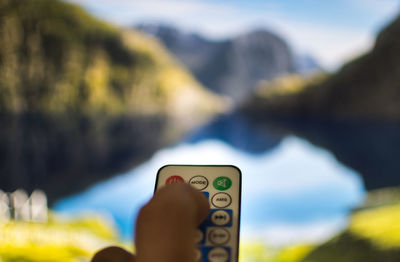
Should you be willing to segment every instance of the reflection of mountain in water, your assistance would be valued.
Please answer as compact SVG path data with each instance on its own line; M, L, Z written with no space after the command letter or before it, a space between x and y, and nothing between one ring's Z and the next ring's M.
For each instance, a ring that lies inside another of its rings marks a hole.
M314 144L330 151L336 156L339 161L360 173L364 180L365 186L367 190L400 185L400 176L397 174L400 169L400 162L396 159L400 154L400 126L395 124L387 123L376 123L349 121L317 120L306 120L277 121L262 121L259 125L263 126L267 129L274 130L282 135L295 135L306 139Z
M397 158L400 154L400 126L395 124L387 123L370 123L350 121L301 121L284 124L297 135L307 139L316 145L326 148L330 151L344 164L356 170L362 175L367 190L400 185L400 178L399 173L400 167L400 163Z
M48 117L36 115L26 115L19 117L1 116L0 121L0 181L1 189L10 192L18 188L23 188L30 192L35 188L39 188L45 191L51 202L63 196L77 192L100 180L130 169L135 165L149 158L157 149L166 144L165 132L166 128L164 119L160 118L121 117L117 118L105 117L96 119L92 118L60 116L54 117Z
M268 120L252 120L240 114L233 114L219 119L197 131L188 138L188 142L196 142L206 139L217 139L225 142L243 151L255 154L261 154L276 147L280 142L282 138L288 135L295 135L306 139L318 146L326 149L333 153L340 162L357 171L361 174L368 190L385 187L400 185L400 177L397 172L400 168L400 162L396 160L400 153L400 125L385 123L376 123L348 121L318 120Z
M276 133L270 132L267 130L260 130L257 126L244 116L239 114L232 114L230 115L222 116L211 123L198 130L186 139L188 143L195 143L207 139L217 139L227 143L240 150L250 153L266 153L264 152L277 146L283 137Z

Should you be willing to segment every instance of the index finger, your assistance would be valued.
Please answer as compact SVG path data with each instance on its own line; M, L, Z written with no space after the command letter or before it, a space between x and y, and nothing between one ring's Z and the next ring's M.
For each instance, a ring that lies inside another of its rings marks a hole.
M142 208L138 216L136 227L136 253L138 262L147 262L151 261L164 262L195 262L195 241L196 227L206 218L209 211L209 203L205 196L187 184L183 183L166 185L156 193L151 201Z

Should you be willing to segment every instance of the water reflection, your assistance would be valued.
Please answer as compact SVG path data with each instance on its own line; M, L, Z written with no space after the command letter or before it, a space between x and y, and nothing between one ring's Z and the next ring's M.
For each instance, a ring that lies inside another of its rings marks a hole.
M242 226L242 239L262 239L275 244L306 240L311 241L323 240L345 226L349 211L361 203L364 193L362 181L357 173L345 167L335 160L332 154L296 137L284 138L281 143L269 151L255 155L243 152L220 140L212 139L206 139L193 144L185 143L158 151L150 160L127 173L94 186L85 192L60 201L55 207L57 211L69 214L91 211L100 211L111 215L115 220L124 237L129 238L133 229L133 221L141 205L151 197L154 188L155 176L158 168L165 164L234 164L240 167L243 173Z
M57 199L83 190L93 184L113 176L118 173L125 172L134 166L146 160L161 147L169 143L166 138L167 129L166 120L161 117L148 117L108 116L90 117L79 114L55 114L51 115L35 114L12 115L0 114L0 189L11 192L21 187L30 193L37 188L42 189L48 197L50 205Z
M271 129L260 129L258 125L252 122L249 118L237 113L226 115L216 119L212 122L204 126L189 136L185 141L188 143L196 143L208 139L216 139L224 142L232 146L238 150L244 151L248 153L259 154L272 149L278 145L283 137L283 135L276 132L271 132Z
M338 160L345 165L359 172L363 179L366 189L369 190L400 185L400 176L398 175L400 168L400 161L397 160L400 153L400 126L398 123L382 122L375 122L348 120L310 119L292 119L269 121L262 120L253 122L259 129L274 130L283 136L294 135L304 138L316 145L326 149L333 153Z

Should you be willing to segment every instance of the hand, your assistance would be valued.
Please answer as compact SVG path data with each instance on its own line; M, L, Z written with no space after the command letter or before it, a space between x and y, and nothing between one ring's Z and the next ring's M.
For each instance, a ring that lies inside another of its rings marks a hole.
M195 245L194 240L197 226L206 218L209 212L209 203L205 196L197 191L189 185L184 183L178 183L165 186L157 192L151 200L140 211L137 219L136 228L136 256L121 248L117 247L108 247L96 253L91 262L195 262Z

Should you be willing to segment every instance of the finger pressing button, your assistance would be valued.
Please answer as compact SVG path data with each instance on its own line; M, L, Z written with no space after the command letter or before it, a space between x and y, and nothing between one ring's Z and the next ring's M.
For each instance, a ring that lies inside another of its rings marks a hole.
M203 232L199 229L196 230L195 238L195 242L196 244L200 243L203 239L204 235Z
M196 261L200 262L202 258L202 252L198 249L196 249L195 252Z

